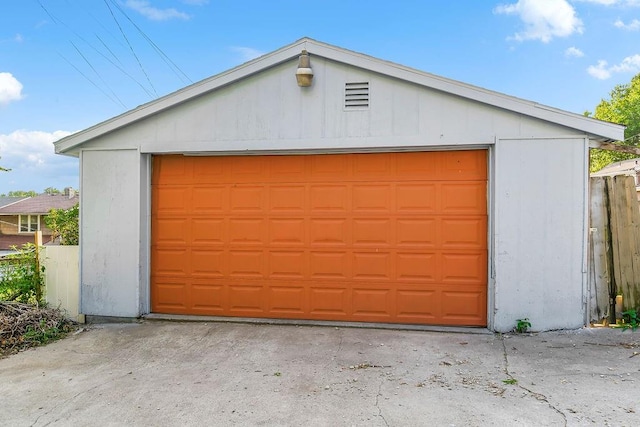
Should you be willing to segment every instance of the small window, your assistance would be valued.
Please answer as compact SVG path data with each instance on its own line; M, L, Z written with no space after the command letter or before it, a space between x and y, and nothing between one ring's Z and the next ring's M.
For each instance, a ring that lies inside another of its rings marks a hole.
M33 233L40 230L40 215L19 215L19 227L20 233Z

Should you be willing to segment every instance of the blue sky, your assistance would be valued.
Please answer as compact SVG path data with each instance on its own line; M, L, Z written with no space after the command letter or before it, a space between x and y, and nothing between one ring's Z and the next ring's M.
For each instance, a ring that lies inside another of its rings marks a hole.
M531 0L383 1L329 0L310 2L274 0L3 0L0 6L0 165L13 170L0 175L0 193L16 190L42 190L47 187L78 187L78 160L53 154L52 142L72 132L81 130L135 107L288 44L304 36L464 82L577 113L592 111L616 84L626 83L640 71L640 0Z

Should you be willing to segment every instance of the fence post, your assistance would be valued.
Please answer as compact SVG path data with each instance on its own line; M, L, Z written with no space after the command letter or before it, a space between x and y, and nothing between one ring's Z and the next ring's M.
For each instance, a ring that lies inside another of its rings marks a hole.
M39 305L42 301L42 281L41 277L40 254L40 249L42 245L42 231L39 230L35 232L34 240L35 250L35 263L36 269L35 274L35 278L36 300Z

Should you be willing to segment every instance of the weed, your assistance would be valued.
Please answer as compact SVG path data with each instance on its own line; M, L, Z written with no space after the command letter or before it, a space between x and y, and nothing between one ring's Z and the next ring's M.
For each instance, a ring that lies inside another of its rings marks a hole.
M632 309L622 312L622 323L616 325L613 327L621 328L624 330L630 329L634 331L640 326L640 311L633 309Z
M517 380L513 378L508 378L510 379L502 380L502 381L504 384L513 385L517 384Z
M525 333L531 328L531 324L528 318L524 318L520 319L517 319L515 329L514 327L515 332L520 333Z
M279 377L282 375L281 372L276 372L272 375Z
M14 252L3 258L0 263L0 300L7 301L13 301L25 303L42 303L43 277L44 268L40 266L37 257L37 253L34 245L29 243L24 245L21 249L15 247L12 248Z

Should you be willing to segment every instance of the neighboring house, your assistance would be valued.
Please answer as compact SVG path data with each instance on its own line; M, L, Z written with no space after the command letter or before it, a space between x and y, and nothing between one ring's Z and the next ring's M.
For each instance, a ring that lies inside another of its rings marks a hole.
M625 160L609 164L597 172L591 174L592 177L613 176L619 175L632 176L634 179L638 199L640 202L640 158L635 158L633 159Z
M43 243L50 242L52 233L45 225L44 219L51 209L68 209L78 203L79 197L72 189L66 189L64 194L54 195L44 194L32 197L22 198L14 198L10 202L0 206L0 251L9 251L13 245L19 247L26 243L34 243L34 233L39 230L43 232ZM9 198L0 198L1 202Z
M529 318L535 330L577 328L586 324L588 295L588 149L606 141L623 139L623 127L465 84L305 38L278 50L55 142L56 153L79 157L83 208L81 212L81 312L90 317L136 317L150 313L489 327L496 331L510 331L519 318ZM299 86L295 76L313 71L311 86ZM304 49L310 54L310 67L298 59Z

